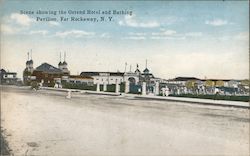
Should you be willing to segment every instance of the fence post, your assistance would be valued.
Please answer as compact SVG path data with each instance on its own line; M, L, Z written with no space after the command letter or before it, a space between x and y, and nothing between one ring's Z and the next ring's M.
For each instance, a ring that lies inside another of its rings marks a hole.
M68 90L66 98L70 99L71 97L71 90Z
M119 87L118 81L116 81L115 92L118 93L119 93L120 89L120 85Z
M104 92L107 91L107 83L105 81L103 84L103 90Z
M127 82L125 82L125 93L129 93L130 89L130 85L129 81Z
M156 82L155 87L155 91L154 89L156 97L158 94L159 96L159 82Z
M99 92L100 92L100 84L98 82L97 85L96 91Z
M146 82L143 82L142 85L142 95L146 95Z

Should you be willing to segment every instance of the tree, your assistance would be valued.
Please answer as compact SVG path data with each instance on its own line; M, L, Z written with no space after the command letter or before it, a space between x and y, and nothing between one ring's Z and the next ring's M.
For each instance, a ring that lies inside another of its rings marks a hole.
M195 86L195 81L191 80L188 80L185 84L185 85L187 88L188 89L193 89Z
M205 86L208 87L213 87L214 86L214 82L210 80L206 80L205 82Z
M241 84L247 86L249 86L250 82L249 84L249 79L245 79L241 81Z
M215 85L218 87L220 87L224 86L224 81L220 80L219 80L215 82Z

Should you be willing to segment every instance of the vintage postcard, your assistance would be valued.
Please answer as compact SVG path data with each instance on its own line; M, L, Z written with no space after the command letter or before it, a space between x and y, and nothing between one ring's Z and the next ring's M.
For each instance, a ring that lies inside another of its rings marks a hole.
M208 1L204 0L190 1L169 0L163 1L143 1L131 0L127 1L49 0L0 0L1 16L0 86L1 104L1 156L118 156L122 155L127 156L137 155L144 156L217 155L224 156L235 155L246 156L250 154L249 133L250 126L249 101L249 0L218 0Z

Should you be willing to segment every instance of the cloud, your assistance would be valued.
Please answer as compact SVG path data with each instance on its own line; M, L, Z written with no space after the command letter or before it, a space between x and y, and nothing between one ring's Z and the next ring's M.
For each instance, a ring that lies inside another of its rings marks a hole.
M50 26L59 26L61 24L59 23L54 21L50 21L48 22Z
M163 28L162 29L161 27L160 32L152 32L151 35L150 39L157 40L165 39L172 40L170 39L175 40L182 40L186 38L184 35L179 34L174 30L167 30Z
M200 37L204 34L201 32L188 32L190 33L186 33L185 35L191 37Z
M162 31L158 33L157 31L157 33L153 32L152 35L157 36L157 35L164 36L168 36L175 35L177 32L174 30L163 30L162 28Z
M144 39L161 40L184 40L189 37L199 37L203 36L203 33L201 32L194 32L182 33L178 33L174 30L167 30L161 27L159 32L146 33L142 32L135 33L137 32L132 32L128 33L129 37L124 37L127 39L146 40Z
M161 21L162 24L166 25L170 25L181 22L185 21L185 18L181 17L171 16L167 16L163 17L163 19Z
M48 31L46 30L39 30L35 31L30 31L29 35L30 33L31 35L34 34L43 35L44 36L48 34Z
M146 36L148 34L144 33L140 33L130 32L129 35L134 36Z
M128 37L124 37L123 39L137 40L145 40L147 38L143 36L130 36Z
M34 20L30 18L30 17L26 15L22 15L17 13L13 13L8 16L4 16L2 21L4 22L1 25L1 32L3 32L5 34L11 34L11 35L19 33L22 31L27 29L34 21Z
M34 23L34 20L30 18L30 17L26 15L22 15L17 13L13 13L10 15L10 19L13 20L18 24L22 26L30 26L33 21Z
M119 25L124 26L126 26L138 28L152 28L159 27L160 25L159 23L155 21L143 22L138 22L135 18L136 16L135 15L129 16L131 15L126 15L123 21L119 21Z
M100 38L111 38L111 37L109 33L102 33L100 36Z
M205 21L205 25L206 24L214 26L220 26L229 24L227 20L217 19L213 19L215 20L209 20Z
M150 39L170 39L183 40L187 38L188 37L200 37L204 34L201 32L194 32L182 33L178 33L174 30L167 30L163 28L162 29L161 27L160 32L153 32L151 33L152 37L151 35Z
M168 40L183 40L187 38L185 36L181 36L177 37L178 36L173 37L167 36L154 36L150 37L150 39L157 40L163 40L161 39Z
M71 36L72 37L80 38L81 37L86 37L95 35L95 33L93 32L88 32L80 30L69 30L71 31L57 32L56 32L55 36L63 38Z

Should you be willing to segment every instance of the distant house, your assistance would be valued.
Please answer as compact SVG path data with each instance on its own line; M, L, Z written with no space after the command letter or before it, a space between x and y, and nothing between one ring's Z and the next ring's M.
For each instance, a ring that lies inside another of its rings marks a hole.
M200 81L200 79L193 77L176 77L176 78L168 80L168 83L175 84L179 84L185 86L186 82L189 81Z
M229 81L228 82L228 87L237 88L239 84L241 84L240 80L231 80Z
M1 69L0 72L0 84L17 84L18 79L17 77L17 73L15 72L9 72L3 69Z

